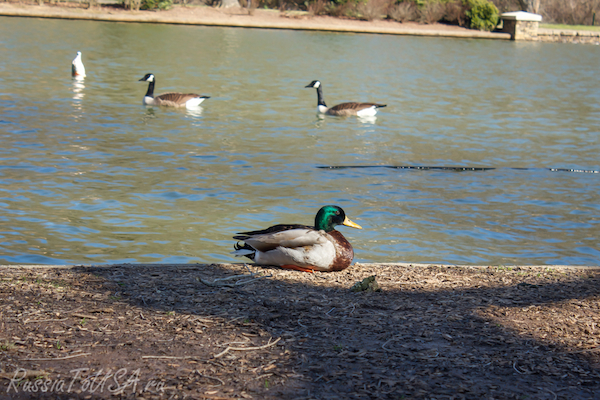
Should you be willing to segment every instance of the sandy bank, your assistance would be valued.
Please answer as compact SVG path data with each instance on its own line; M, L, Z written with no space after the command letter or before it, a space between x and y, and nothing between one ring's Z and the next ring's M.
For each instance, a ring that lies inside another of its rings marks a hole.
M271 10L255 10L253 15L248 15L247 11L238 7L223 9L208 7L184 7L178 6L166 11L127 11L112 7L102 7L87 9L63 6L43 6L20 4L0 3L0 16L72 19L121 22L158 23L215 26L322 31L404 35L492 39L508 40L511 36L505 33L482 32L459 27L440 24L423 25L415 23L400 23L393 21L361 21L323 16L312 16L295 12L283 13Z

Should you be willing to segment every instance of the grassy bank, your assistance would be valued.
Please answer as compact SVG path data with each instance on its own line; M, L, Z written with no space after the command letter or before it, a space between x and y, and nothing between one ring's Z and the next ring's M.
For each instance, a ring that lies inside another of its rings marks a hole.
M600 26L577 25L552 24L548 24L540 23L539 27L544 29L563 30L589 31L600 32Z

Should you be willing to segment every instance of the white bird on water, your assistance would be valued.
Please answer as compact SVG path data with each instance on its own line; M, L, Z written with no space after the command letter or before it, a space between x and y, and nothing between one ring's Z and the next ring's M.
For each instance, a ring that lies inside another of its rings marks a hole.
M76 56L72 63L72 77L79 79L82 79L86 77L86 75L85 68L81 59L82 54L79 50Z

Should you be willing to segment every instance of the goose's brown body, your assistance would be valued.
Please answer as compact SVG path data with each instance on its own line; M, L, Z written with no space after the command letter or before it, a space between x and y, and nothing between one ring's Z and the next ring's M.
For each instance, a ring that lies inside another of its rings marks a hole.
M321 81L315 80L305 87L308 88L315 88L317 92L318 103L317 110L320 113L335 116L345 116L356 115L360 117L372 117L376 115L378 108L386 107L385 104L366 102L348 102L342 103L330 108L326 104L324 100Z
M148 73L139 81L145 81L149 82L148 89L143 99L143 103L146 105L157 106L194 108L199 106L204 100L210 98L209 96L203 96L193 93L187 93L170 92L161 94L157 96L154 96L154 89L156 80L154 74Z
M154 97L152 99L150 102L145 102L145 104L150 105L162 106L177 107L186 107L187 102L195 98L201 98L202 96L192 93L185 94L181 93L173 92L167 92Z
M342 103L335 106L327 109L326 114L330 115L341 116L358 115L361 111L372 108L377 108L386 107L386 105L374 103L365 103L349 102L345 102L347 103Z

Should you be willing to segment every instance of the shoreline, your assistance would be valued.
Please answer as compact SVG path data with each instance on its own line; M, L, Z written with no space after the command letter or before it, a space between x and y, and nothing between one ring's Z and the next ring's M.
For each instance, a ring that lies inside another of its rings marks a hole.
M324 16L311 16L306 13L256 9L251 16L246 9L235 7L223 9L205 6L183 7L179 5L164 11L130 11L118 8L102 6L86 9L62 5L48 6L8 3L0 3L0 16L102 21L110 22L151 23L267 29L279 29L332 32L440 37L483 39L510 40L510 34L499 32L484 32L451 25L437 24L425 25L412 22L401 23L387 20L365 21Z
M433 24L422 24L414 22L400 22L389 20L378 20L368 21L327 16L316 16L300 11L289 11L281 12L276 10L254 9L251 16L247 9L239 7L219 8L208 6L183 6L177 5L168 10L156 11L132 11L109 5L101 5L90 8L83 8L81 3L62 3L51 5L39 5L5 2L0 4L0 16L13 17L38 18L108 22L166 24L196 26L264 29L341 33L395 35L451 38L504 40L513 41L509 33L480 31L457 26L437 23ZM580 31L568 29L553 29L539 28L535 39L523 41L563 43L590 44L600 45L600 31Z

